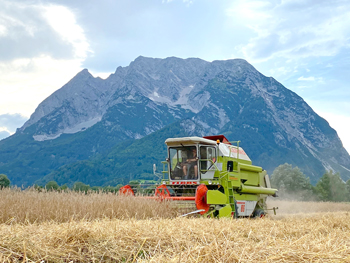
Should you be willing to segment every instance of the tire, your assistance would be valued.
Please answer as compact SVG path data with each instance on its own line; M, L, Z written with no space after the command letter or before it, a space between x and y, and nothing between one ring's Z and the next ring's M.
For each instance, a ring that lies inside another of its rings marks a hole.
M264 218L266 215L265 211L262 209L256 209L253 214L254 217L257 218Z

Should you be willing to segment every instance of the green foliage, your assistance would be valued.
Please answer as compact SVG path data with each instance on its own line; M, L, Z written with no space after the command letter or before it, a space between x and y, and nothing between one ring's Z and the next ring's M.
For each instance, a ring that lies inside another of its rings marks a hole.
M145 180L140 179L136 180L132 180L128 183L134 190L137 194L146 195L148 195L154 193L155 187L158 182L154 180Z
M333 173L333 171L328 171L321 177L319 181L316 185L316 189L320 200L325 201L331 201L336 202L349 201L349 192L347 188L347 184L344 183L340 177L341 176L337 173Z
M10 181L6 175L4 174L0 174L0 189L2 188L9 187L10 185Z
M102 192L103 190L103 188L99 186L94 186L90 188L91 191L98 192Z
M77 182L75 183L74 184L72 190L81 192L85 192L85 193L89 191L90 189L90 185L87 185L81 182Z
M141 183L141 181L139 180L130 180L129 183L130 186L136 187L140 185Z
M350 200L350 178L346 183L346 187L349 194L349 202Z
M311 186L309 179L300 171L298 167L292 168L292 165L286 163L276 168L271 177L271 184L279 190L278 195L282 198L290 198L302 200L316 200L338 202L350 201L350 179L345 184L338 173L334 173L331 171L326 172L317 183L315 187Z
M112 193L117 193L119 191L120 187L124 186L120 184L115 187L111 186L100 187L102 186L94 186L90 188L90 190L95 192Z
M60 188L56 181L52 181L48 182L45 186L46 189L50 191L54 190L56 191L60 189Z
M66 185L68 184L65 184L60 187L60 188L62 191L66 191L70 188Z
M119 190L119 188L111 186L107 186L103 187L103 192L108 193L117 193Z
M312 199L313 193L313 188L311 184L309 179L302 173L298 167L292 168L292 164L285 163L285 164L278 166L274 171L271 177L271 185L279 190L278 195L282 198L290 198L300 200L308 200Z
M38 191L41 192L44 188L45 187L35 184L34 184L33 188Z
M165 141L168 137L180 137L188 135L178 123L166 127L156 133L151 134L141 139L132 141L125 141L117 145L103 155L99 155L89 160L80 161L75 163L63 166L56 171L49 174L36 183L42 184L53 179L60 184L66 183L70 185L77 181L83 182L92 185L108 186L109 185L127 184L131 180L138 179L151 180L158 179L153 174L153 164L157 164L159 170L162 170L161 161L165 160L167 155Z

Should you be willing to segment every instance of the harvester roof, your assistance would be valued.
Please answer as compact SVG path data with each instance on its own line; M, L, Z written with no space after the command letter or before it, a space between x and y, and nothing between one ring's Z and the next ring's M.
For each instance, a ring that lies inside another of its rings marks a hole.
M219 140L221 142L227 144L231 144L227 138L223 135L213 135L211 136L205 136L202 138L209 139L215 141Z
M165 142L168 146L177 145L188 145L199 144L216 145L216 142L212 140L207 139L200 137L183 137L179 138L168 138Z

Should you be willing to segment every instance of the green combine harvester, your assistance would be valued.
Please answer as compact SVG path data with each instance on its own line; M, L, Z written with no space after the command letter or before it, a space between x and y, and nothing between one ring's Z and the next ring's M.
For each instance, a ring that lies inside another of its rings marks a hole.
M188 214L198 213L207 217L264 217L267 211L266 200L267 196L276 196L277 189L271 188L268 173L260 167L252 165L251 160L245 152L239 145L239 141L232 144L222 135L198 137L169 138L164 142L167 144L168 158L163 162L163 178L158 186L154 190L154 196L150 198L157 198L188 202L194 202L197 210ZM134 194L134 190L129 184L120 189L120 194Z

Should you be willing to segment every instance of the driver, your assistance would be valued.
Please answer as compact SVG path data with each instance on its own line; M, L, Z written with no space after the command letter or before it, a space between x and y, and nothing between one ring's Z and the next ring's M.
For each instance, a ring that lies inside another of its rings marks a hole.
M194 148L191 150L192 154L192 158L188 158L183 166L183 171L185 179L185 180L189 179L188 176L188 174L191 168L194 167L194 169L195 177L192 179L197 179L198 175L197 164L198 157L197 159L197 152L196 148Z

